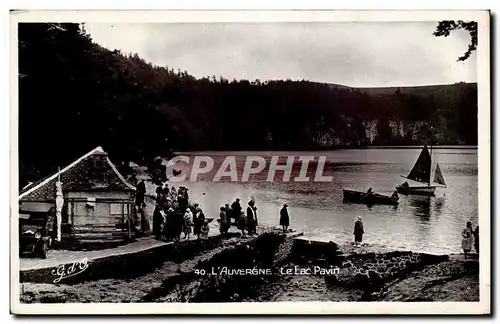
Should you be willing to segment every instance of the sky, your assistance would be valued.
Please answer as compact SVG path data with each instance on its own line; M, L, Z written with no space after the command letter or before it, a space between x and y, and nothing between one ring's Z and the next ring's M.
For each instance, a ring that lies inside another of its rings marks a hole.
M125 53L136 53L147 61L157 65L185 71L198 78L215 75L230 79L265 80L288 79L333 83L356 87L378 87L446 84L477 81L476 56L475 52L466 62L457 62L457 58L463 55L470 41L470 35L463 31L456 31L446 38L432 36L438 22L318 22L312 23L158 23L122 24L88 23L84 25L94 42L112 50L117 49Z

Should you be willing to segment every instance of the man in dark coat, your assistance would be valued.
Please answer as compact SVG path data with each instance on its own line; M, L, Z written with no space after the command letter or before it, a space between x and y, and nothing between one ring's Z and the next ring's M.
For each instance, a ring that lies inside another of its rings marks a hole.
M177 199L179 207L181 211L186 209L187 208L189 203L189 199L187 191L187 188L181 186L178 191L178 197ZM192 211L193 213L194 215L194 211Z
M201 208L198 207L198 214L196 219L194 223L194 234L198 236L198 239L200 239L201 231L201 229L204 224L205 220L205 216Z
M256 232L256 216L254 208L254 202L252 201L251 200L248 204L247 211L247 215L248 233L249 235L257 233Z
M239 198L235 198L237 199L232 203L231 208L233 212L233 217L237 220L238 220L241 214L242 208L240 204L240 200Z
M141 207L144 203L145 194L146 192L146 188L144 180L143 180L137 185L136 196L136 206L137 206Z
M355 239L355 245L361 245L362 239L363 233L364 235L364 230L363 226L362 217L360 216L358 216L358 218L354 225L354 232L353 232Z
M289 215L287 209L288 205L284 203L283 207L280 212L280 225L283 226L283 231L286 232L288 228L289 224Z

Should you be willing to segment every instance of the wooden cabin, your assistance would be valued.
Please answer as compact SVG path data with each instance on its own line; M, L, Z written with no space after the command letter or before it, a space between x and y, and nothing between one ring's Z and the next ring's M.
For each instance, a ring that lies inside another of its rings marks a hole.
M135 235L137 222L134 207L135 187L128 183L115 167L101 147L97 147L61 170L23 189L19 196L20 212L25 214L42 209L53 210L46 206L55 206L56 183L59 177L62 184L62 191L64 200L61 225L62 233L61 241L64 245L92 243L117 243L132 239ZM57 235L57 228L56 221L54 218L54 239Z

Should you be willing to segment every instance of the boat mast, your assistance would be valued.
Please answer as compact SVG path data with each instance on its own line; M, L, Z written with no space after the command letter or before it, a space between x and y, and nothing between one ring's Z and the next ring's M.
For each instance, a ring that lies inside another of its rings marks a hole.
M430 168L429 173L431 173L432 169L432 139L430 142L430 159L431 163L429 164L431 164ZM429 175L428 186L430 187L431 182L430 178L431 178L430 174Z

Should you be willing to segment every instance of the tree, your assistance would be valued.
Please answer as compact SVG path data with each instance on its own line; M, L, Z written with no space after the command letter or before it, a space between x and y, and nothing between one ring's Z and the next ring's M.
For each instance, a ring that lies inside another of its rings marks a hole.
M471 41L466 52L465 52L463 56L459 57L457 61L464 61L468 59L472 53L472 52L476 50L477 46L477 30L478 26L477 22L472 21L468 22L460 21L455 21L449 20L451 21L440 21L433 35L437 37L443 36L445 37L449 36L451 31L463 29L469 33L471 37Z

